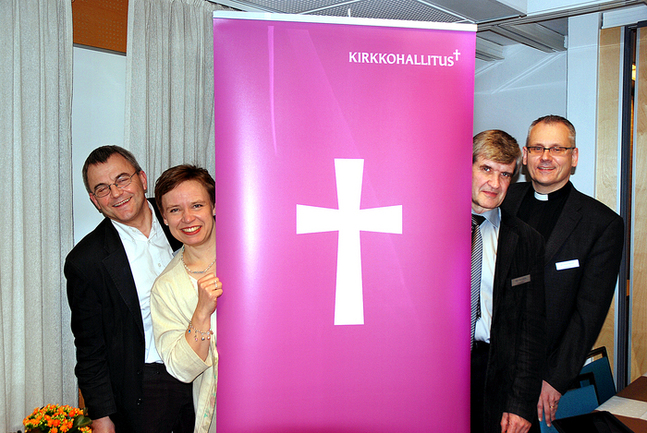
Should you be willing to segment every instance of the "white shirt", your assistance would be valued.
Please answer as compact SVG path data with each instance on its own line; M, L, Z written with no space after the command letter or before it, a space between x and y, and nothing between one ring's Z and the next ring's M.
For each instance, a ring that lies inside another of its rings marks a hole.
M480 226L483 248L481 278L480 301L481 316L477 321L475 329L475 341L479 341L490 342L490 330L492 322L493 302L493 288L500 221L500 211L498 207L480 214L480 215L486 218Z
M156 278L165 268L172 258L172 249L155 214L151 204L147 202L152 214L152 226L148 239L139 229L111 220L119 235L126 252L138 294L144 328L145 340L145 363L163 363L155 347L150 310L150 292Z

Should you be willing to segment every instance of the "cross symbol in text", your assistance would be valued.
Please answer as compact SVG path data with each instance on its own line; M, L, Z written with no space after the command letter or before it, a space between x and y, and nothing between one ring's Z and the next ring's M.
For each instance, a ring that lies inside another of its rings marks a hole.
M366 231L398 234L402 233L402 205L365 209L360 210L364 159L334 159L335 167L338 209L325 208L296 204L296 234L338 231L338 245L335 302L334 325L364 325L362 277L360 235L360 231Z

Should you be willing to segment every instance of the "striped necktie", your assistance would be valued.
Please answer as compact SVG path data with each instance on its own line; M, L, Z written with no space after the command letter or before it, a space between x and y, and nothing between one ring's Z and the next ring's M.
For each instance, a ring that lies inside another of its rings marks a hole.
M480 231L480 224L486 219L482 216L472 214L472 226L471 249L471 346L473 345L476 322L480 316L480 296L481 278L482 256L483 250L482 239Z

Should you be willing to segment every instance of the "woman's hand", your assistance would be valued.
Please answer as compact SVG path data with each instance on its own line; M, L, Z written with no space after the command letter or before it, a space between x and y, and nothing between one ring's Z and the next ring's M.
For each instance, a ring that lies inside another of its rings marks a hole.
M185 337L192 348L201 359L206 361L209 351L209 341L213 334L211 331L211 316L216 309L217 303L217 298L221 296L223 292L221 283L214 273L209 273L199 279L197 283L198 289L198 302L187 331Z
M223 292L221 283L214 273L210 273L200 278L197 282L198 290L198 303L196 309L196 313L203 319L211 318L210 317L216 309L217 305L217 298L221 296Z

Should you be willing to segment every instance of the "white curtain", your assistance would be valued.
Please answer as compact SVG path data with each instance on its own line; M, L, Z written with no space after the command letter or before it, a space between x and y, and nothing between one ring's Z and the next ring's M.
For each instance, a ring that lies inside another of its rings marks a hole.
M213 28L212 11L225 7L202 0L129 0L127 58L125 139L127 148L132 151L148 175L150 196L155 181L165 169L178 164L193 163L204 167L214 174L215 161L213 103Z
M22 421L34 408L48 403L77 404L76 382L73 371L75 356L62 269L65 256L72 246L71 109L72 81L72 25L71 4L70 0L1 0L0 6L0 171L2 175L3 205L0 214L0 309L0 432L23 430Z

